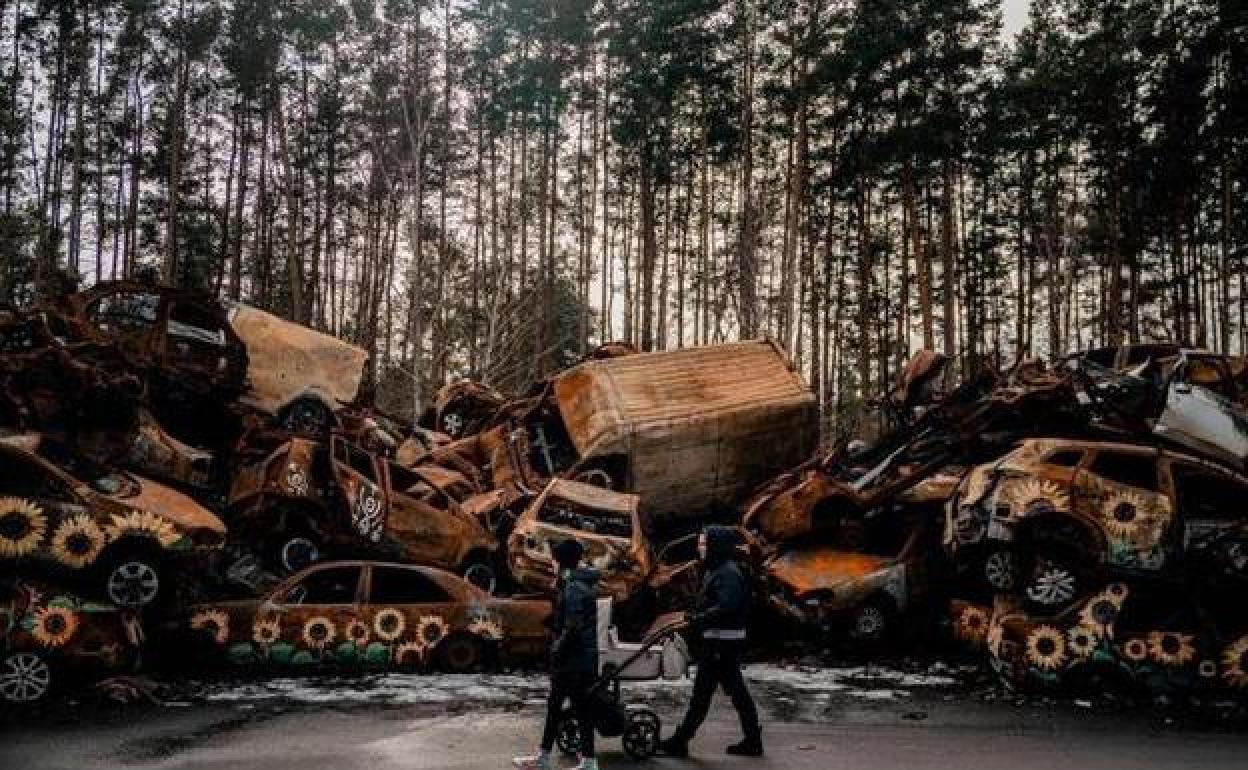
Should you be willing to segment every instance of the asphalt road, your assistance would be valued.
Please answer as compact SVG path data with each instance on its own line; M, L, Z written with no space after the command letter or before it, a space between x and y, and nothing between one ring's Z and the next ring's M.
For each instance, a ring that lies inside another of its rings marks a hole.
M1239 721L1216 723L1147 706L1127 711L1065 701L984 700L964 692L938 688L857 691L800 684L795 688L756 683L766 721L767 758L759 761L725 757L721 749L737 737L731 707L720 701L687 762L667 759L634 764L620 753L617 741L601 739L602 765L607 768L848 768L1001 769L1064 768L1107 770L1114 768L1243 768L1248 757L1248 732ZM436 768L510 768L510 756L530 749L540 726L534 690L505 699L479 699L466 690L463 697L425 702L372 702L365 687L339 699L326 689L317 697L257 697L249 690L230 698L209 697L172 705L142 707L66 707L43 716L22 714L0 726L0 768L17 770L107 768L255 768L265 770L372 770ZM642 695L669 721L678 716L686 691L678 687ZM419 688L421 683L403 679L403 687Z

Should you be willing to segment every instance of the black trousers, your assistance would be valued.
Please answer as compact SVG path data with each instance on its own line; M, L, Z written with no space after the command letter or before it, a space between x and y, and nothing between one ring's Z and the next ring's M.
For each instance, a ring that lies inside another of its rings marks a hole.
M591 700L588 693L593 681L592 674L564 674L552 674L550 691L547 704L547 710L541 745L542 750L549 752L554 748L565 701L571 700L573 713L577 721L580 738L580 755L591 758L595 756L595 730Z
M744 643L738 641L706 640L699 658L693 689L693 694L684 719L673 735L674 739L685 742L691 740L705 720L714 694L720 686L730 698L738 715L743 733L747 738L758 737L760 730L759 718L755 704L747 688L740 666L740 657Z

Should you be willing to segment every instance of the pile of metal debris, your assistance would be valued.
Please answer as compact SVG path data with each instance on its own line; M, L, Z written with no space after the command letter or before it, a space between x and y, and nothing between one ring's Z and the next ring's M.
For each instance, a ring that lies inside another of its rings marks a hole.
M870 447L859 442L820 451L816 401L775 344L763 340L641 355L627 345L608 344L514 400L468 379L446 385L415 426L376 411L360 394L367 362L364 350L252 308L137 283L108 283L0 319L0 570L7 593L0 598L0 697L34 699L75 670L126 670L210 655L241 666L437 667L457 671L541 657L554 573L551 544L567 537L582 541L623 633L644 631L662 613L684 607L697 584L695 534L705 522L737 523L769 633L788 622L786 637L846 637L870 649L934 607L1013 684L1051 683L1112 671L1151 685L1248 685L1248 632L1232 602L1248 571L1248 520L1239 508L1248 488L1247 376L1243 361L1164 345L1097 351L1048 365L1026 361L1006 371L983 370L946 392L944 356L918 354L881 407L897 428Z

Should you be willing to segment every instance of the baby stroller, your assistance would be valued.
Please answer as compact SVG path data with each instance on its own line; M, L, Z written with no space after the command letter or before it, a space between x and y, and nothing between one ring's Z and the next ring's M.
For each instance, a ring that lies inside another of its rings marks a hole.
M639 681L660 678L683 678L690 656L678 633L688 626L679 616L670 619L662 618L638 645L619 642L610 623L610 599L599 600L599 642L601 665L601 674L591 686L592 719L598 734L607 738L620 737L623 751L633 760L643 760L656 755L660 741L661 723L658 714L643 704L624 703L621 696L621 682L625 680ZM580 742L579 726L572 708L566 705L559 721L556 743L562 752L569 756L578 753Z

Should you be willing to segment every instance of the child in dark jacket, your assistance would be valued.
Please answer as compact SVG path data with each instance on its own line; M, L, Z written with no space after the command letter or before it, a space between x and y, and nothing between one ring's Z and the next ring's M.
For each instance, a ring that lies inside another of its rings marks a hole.
M702 643L691 701L683 721L671 736L660 743L660 750L669 756L683 757L688 755L688 745L705 719L715 690L721 686L730 697L740 719L744 740L727 748L729 754L755 757L763 755L760 723L755 705L745 683L740 666L740 657L744 649L751 594L748 581L735 559L737 533L730 528L713 526L705 529L699 539L699 551L704 567L704 578L695 609L686 616L690 624L701 636Z
M589 691L598 673L597 606L594 586L598 578L596 571L579 568L583 555L583 546L575 540L565 540L554 545L552 552L559 572L551 628L553 636L550 653L550 669L551 685L543 734L539 749L536 755L516 758L512 763L521 770L548 770L554 766L551 757L565 700L571 700L578 725L581 761L574 770L597 770L598 766L595 758L595 732Z

